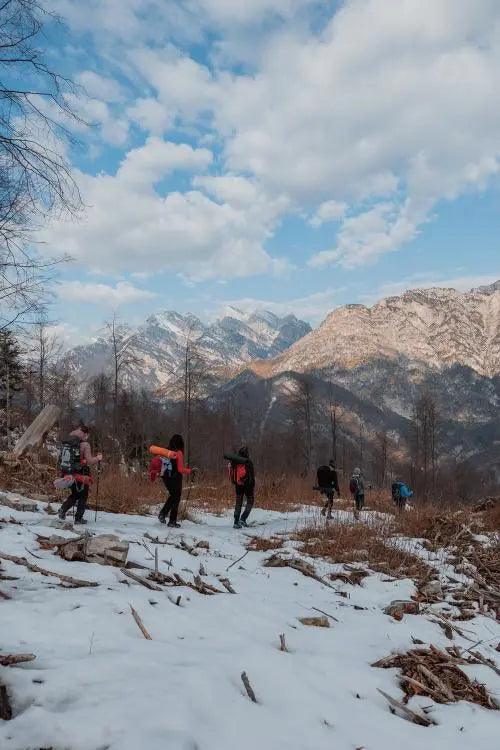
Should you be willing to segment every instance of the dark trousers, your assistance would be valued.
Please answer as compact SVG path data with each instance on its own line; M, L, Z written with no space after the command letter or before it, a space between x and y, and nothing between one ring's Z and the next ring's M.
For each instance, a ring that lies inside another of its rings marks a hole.
M69 509L76 505L75 521L79 521L83 518L86 508L89 491L89 485L76 482L71 486L71 492L66 501L62 504L60 512L65 515Z
M160 516L165 518L169 517L169 523L175 524L177 521L178 512L182 494L182 477L172 479L163 477L163 479L168 495L167 499L160 512Z
M235 523L239 523L244 498L246 498L245 510L241 516L241 520L246 522L252 509L254 502L254 494L253 490L238 487L236 490L236 496L234 514L234 519Z
M328 512L328 515L330 515L333 507L333 501L334 495L333 491L325 491L322 493L325 499L324 502L324 506L322 510L322 515Z
M356 493L355 498L356 510L361 510L364 506L364 493Z

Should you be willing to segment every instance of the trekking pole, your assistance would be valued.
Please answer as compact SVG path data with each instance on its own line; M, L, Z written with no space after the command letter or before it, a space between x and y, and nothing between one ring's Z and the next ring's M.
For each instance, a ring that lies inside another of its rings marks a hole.
M97 477L96 489L95 508L95 522L97 522L98 506L99 487L100 481L101 465L101 461L98 462Z

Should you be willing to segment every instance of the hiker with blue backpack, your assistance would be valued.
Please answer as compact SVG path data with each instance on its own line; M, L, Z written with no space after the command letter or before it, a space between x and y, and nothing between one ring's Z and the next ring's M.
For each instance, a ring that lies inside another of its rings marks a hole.
M396 480L396 481L392 483L392 498L394 503L400 512L401 512L405 509L407 500L413 496L413 492L409 486L404 482L400 480Z

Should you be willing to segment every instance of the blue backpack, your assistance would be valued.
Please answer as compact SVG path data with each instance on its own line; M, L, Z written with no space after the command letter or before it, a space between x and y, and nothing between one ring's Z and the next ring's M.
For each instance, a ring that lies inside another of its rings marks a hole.
M400 483L399 488L400 495L402 499L407 499L413 496L413 492L408 485L404 483Z

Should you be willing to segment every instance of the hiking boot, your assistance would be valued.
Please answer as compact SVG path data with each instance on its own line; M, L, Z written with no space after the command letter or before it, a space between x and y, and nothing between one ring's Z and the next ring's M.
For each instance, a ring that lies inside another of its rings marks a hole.
M325 516L326 512L326 506L322 507L321 511L321 515L324 516Z
M76 519L75 517L74 524L75 525L85 525L88 523L86 519L82 518L80 519Z
M169 522L168 525L168 527L175 528L181 528L181 524L180 524L176 522L175 523Z
M241 519L240 522L239 521L241 527L243 527L247 528L249 525L246 520Z
M166 524L166 520L165 516L160 513L158 516L158 520L163 524Z
M233 528L236 529L241 529L242 527L241 523L239 521L235 521L233 525Z

